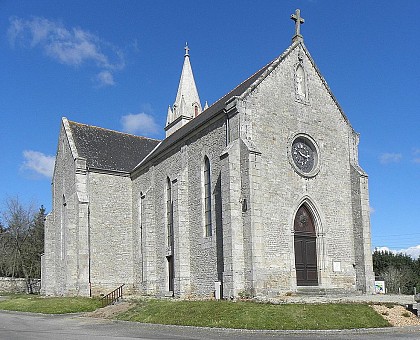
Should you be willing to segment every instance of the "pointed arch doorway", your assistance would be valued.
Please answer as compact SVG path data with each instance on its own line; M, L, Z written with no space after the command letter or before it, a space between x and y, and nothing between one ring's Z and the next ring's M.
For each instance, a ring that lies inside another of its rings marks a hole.
M294 221L294 237L295 259L296 276L297 280L297 286L317 286L318 284L316 241L316 235L314 219L308 208L303 204L297 211Z

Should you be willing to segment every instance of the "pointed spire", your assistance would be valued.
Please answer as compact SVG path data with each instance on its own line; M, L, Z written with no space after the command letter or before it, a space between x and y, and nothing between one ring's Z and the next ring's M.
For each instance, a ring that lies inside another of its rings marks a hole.
M186 43L185 48L184 61L175 101L172 107L172 113L170 118L168 109L167 126L165 129L167 132L167 136L192 119L202 112L202 107L196 86L190 61L190 57L188 44ZM177 124L179 119L182 124Z
M207 109L208 109L209 106L207 101L205 101L205 105L203 111Z
M199 110L201 113L201 106L199 97L194 78L192 68L190 62L190 58L188 45L185 45L185 51L184 62L180 80L176 97L175 104L179 107L183 96L186 104L186 110L185 114L190 117L194 117L194 109L193 107L196 102L199 106ZM174 117L175 120L178 117Z

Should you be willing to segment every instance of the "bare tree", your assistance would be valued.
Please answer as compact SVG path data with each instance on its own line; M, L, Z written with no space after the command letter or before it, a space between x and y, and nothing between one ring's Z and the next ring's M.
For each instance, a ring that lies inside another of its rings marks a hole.
M37 214L32 206L24 207L17 198L9 198L6 202L6 208L2 215L3 219L3 223L0 227L0 275L14 278L17 277L26 278L29 285L32 278L40 278L40 257L43 251L44 226L45 210L42 206Z

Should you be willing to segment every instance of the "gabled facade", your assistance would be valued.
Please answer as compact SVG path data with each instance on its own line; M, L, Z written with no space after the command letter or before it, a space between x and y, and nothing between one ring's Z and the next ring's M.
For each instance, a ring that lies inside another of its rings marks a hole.
M52 184L53 210L47 217L45 231L45 249L42 266L42 292L47 295L75 295L90 296L114 289L117 283L133 286L133 272L131 183L129 170L155 147L160 141L125 134L69 121L64 117L62 120Z
M98 171L85 165L85 170L78 170L78 164L86 164L94 153L91 149L78 160L80 146L72 147L64 119L60 140L67 138L69 160L62 162L59 149L53 183L54 209L47 222L44 276L51 282L50 287L44 283L45 293L56 294L59 281L65 283L62 294L86 294L86 289L74 290L78 277L89 277L90 293L102 292L123 283L134 292L157 296L202 297L222 296L228 298L244 294L260 297L271 297L307 289L341 293L350 292L373 293L373 286L367 174L358 165L358 137L305 47L300 31L300 13L296 12L293 18L297 24L292 44L286 51L202 112L189 60L189 51L186 47L183 70L174 106L168 110L167 137L161 142L151 141L148 152L127 156L138 161L120 173L110 169ZM69 247L73 252L65 264L60 261L60 220L69 218L69 213L61 211L60 197L73 200L78 207L72 214L81 221L86 211L88 222L75 229L70 222L68 234L74 235ZM102 233L120 233L110 246ZM86 254L89 264L72 257L78 252L80 260ZM109 221L108 211L121 218ZM85 243L83 235L88 235L89 242Z

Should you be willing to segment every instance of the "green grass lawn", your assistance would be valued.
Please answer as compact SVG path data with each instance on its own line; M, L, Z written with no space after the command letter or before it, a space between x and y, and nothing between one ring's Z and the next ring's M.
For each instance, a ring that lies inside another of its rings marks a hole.
M249 302L213 301L195 301L161 300L147 299L149 300L136 300L132 309L117 316L116 319L140 322L164 324L247 329L294 330L341 329L386 327L390 324L366 304L284 304L276 305L264 303ZM95 298L67 297L44 297L36 295L19 294L21 295L8 295L6 300L0 301L0 310L8 310L52 314L74 313L92 311L101 307L100 300Z
M124 320L151 323L213 327L249 329L291 330L304 329L308 330L327 329L344 329L386 327L391 325L366 304L283 304L277 305L249 302L207 301L181 301L159 300L138 301L136 306L127 312L118 315L118 320Z
M73 298L63 297L43 297L38 295L16 294L8 294L6 300L0 301L0 310L7 310L29 312L51 314L60 314L93 311L100 307L101 303L99 299L77 297Z

